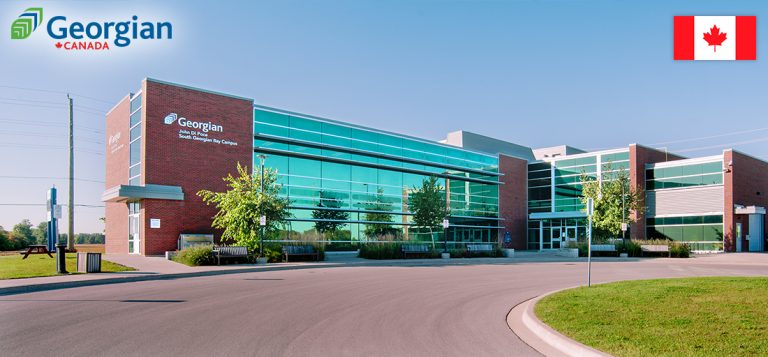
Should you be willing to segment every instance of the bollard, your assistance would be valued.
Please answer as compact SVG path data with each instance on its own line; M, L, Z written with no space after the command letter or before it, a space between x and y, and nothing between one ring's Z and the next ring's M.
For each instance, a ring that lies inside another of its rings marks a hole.
M56 252L57 256L56 259L56 263L57 273L62 274L68 274L68 271L66 269L66 244L60 243L56 245Z

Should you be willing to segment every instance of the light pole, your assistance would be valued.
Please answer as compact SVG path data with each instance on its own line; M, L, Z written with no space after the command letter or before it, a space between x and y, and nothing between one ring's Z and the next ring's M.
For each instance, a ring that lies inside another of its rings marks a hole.
M443 220L442 227L443 225L444 235L444 247L443 254L448 253L447 246L447 230L449 226L449 221L447 217Z
M265 161L268 156L261 154L257 156L260 160L260 200L260 206L263 205L264 195L264 183ZM263 248L263 244L264 228L266 224L266 218L262 209L262 214L260 218L260 225L259 248L259 257L264 258Z
M588 287L592 286L591 285L591 260L592 226L592 218L594 211L594 201L592 198L588 198L587 203L588 227Z

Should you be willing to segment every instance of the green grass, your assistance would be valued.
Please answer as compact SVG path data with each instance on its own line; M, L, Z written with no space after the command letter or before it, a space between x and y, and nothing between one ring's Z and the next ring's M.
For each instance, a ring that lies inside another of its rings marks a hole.
M18 254L6 256L0 256L0 279L11 279L37 277L52 276L57 275L56 271L55 254L53 254L54 258L51 258L47 255L43 254L29 255L27 259L22 260L23 255ZM135 269L118 264L102 259L102 272L110 272L131 271ZM76 254L70 252L66 257L67 270L71 273L76 272Z
M745 278L716 277L708 278L667 279L620 282L572 289L551 295L541 300L534 309L540 319L558 331L580 342L616 356L743 356L768 355L768 278Z

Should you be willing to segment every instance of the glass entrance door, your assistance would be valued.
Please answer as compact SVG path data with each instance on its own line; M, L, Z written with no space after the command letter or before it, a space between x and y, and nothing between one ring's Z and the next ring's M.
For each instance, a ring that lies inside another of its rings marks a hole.
M551 231L552 237L552 249L560 249L562 245L563 237L562 233L562 228L560 227L553 227Z
M139 254L140 252L140 204L136 202L127 204L129 208L128 223L129 228L128 237L128 252L131 254Z
M564 246L567 246L568 242L576 242L577 240L577 227L566 227L565 229Z

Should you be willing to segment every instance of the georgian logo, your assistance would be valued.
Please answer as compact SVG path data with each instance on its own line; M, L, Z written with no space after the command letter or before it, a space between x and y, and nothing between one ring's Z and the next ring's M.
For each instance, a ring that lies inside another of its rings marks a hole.
M196 129L202 131L203 133L214 132L223 132L223 126L210 122L205 122L193 121L188 119L184 117L180 117L177 113L169 113L164 119L164 124L169 125L175 122L180 126L192 129Z
M179 116L175 113L169 113L164 119L164 124L169 125L176 121L178 117Z
M35 31L43 19L43 9L38 7L31 7L33 8L28 8L11 24L11 39L26 39Z

